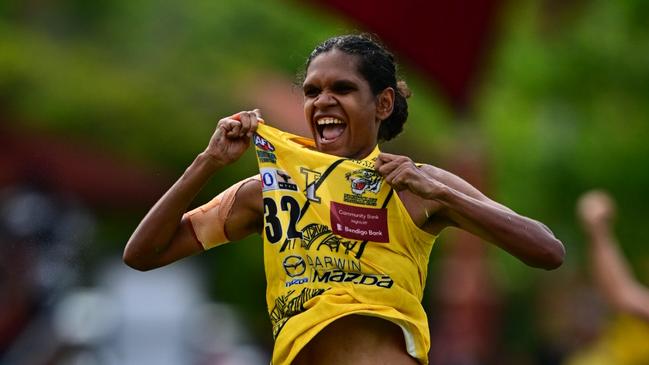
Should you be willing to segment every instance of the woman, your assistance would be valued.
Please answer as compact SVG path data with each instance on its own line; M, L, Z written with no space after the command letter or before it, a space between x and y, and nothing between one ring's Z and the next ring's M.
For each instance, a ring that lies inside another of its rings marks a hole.
M406 98L410 95L404 82L397 82L393 56L377 42L362 34L333 37L317 47L307 59L303 84L305 116L313 134L312 143L260 124L259 111L248 111L220 120L208 146L142 220L125 247L124 262L140 271L159 267L228 241L236 241L256 232L264 238L268 302L275 338L272 364L426 364L430 341L425 314L421 305L428 255L437 234L449 225L464 229L498 245L531 266L552 269L563 263L564 247L543 224L520 215L491 200L462 179L435 166L414 164L408 157L379 152L377 142L391 139L400 133L408 115ZM199 190L219 169L238 160L253 138L262 175L237 183L205 205L183 214ZM344 191L345 179L351 191Z

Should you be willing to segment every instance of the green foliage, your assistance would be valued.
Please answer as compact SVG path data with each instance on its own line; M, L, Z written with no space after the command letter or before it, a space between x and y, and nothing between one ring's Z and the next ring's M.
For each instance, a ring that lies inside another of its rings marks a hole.
M571 16L558 23L546 24L561 14L542 12L537 2L527 2L510 8L509 21L495 56L494 66L482 91L478 113L490 144L489 149L493 164L492 175L497 196L512 207L547 223L565 240L569 253L580 252L582 244L574 216L574 203L581 192L596 187L608 189L620 202L619 226L624 233L620 238L635 264L639 264L641 256L649 255L644 234L639 229L647 219L647 212L641 208L649 203L649 197L643 193L649 181L649 149L645 140L649 133L649 46L649 29L636 13L646 6L642 1L609 2L599 1L585 3L576 9L564 6Z
M594 1L560 5L548 12L541 2L517 2L507 9L507 20L492 61L492 67L482 87L477 109L482 130L487 141L493 192L496 199L518 211L545 222L566 245L567 261L557 274L561 279L576 272L588 279L588 267L585 260L586 244L575 215L575 204L580 194L591 188L607 189L618 201L617 231L623 250L641 281L649 281L649 248L643 228L647 221L649 198L645 192L649 182L649 146L646 142L649 131L649 27L639 14L646 14L647 2L627 0L619 2ZM515 298L534 296L534 281L546 274L529 270L498 249L494 254L498 259L501 281ZM538 335L524 330L534 326L533 318L540 313L523 314L514 301L507 312L513 316L503 335L512 347L531 348L540 341Z

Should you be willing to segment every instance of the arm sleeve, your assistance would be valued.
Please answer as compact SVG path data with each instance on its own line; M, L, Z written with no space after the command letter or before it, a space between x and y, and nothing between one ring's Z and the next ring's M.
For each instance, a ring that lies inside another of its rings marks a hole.
M259 180L259 176L257 175L243 180L233 185L221 193L205 204L198 207L185 213L184 217L189 219L196 238L205 251L225 243L230 242L225 231L225 223L230 214L237 193L242 186L246 183L253 180Z

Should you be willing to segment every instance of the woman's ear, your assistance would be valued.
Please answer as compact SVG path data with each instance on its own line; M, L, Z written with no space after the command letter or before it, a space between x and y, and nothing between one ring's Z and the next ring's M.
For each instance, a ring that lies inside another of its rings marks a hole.
M387 119L392 113L394 105L395 95L395 90L391 87L387 87L381 92L377 96L377 104L376 102L377 109L376 111L377 117L380 121Z

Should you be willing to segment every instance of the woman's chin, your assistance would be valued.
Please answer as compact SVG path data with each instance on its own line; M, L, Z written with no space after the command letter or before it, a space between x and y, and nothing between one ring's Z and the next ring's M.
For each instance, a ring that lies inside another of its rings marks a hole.
M342 157L346 157L346 155L350 151L346 151L346 147L341 136L334 139L327 139L319 137L317 141L317 146L319 151L325 153Z

